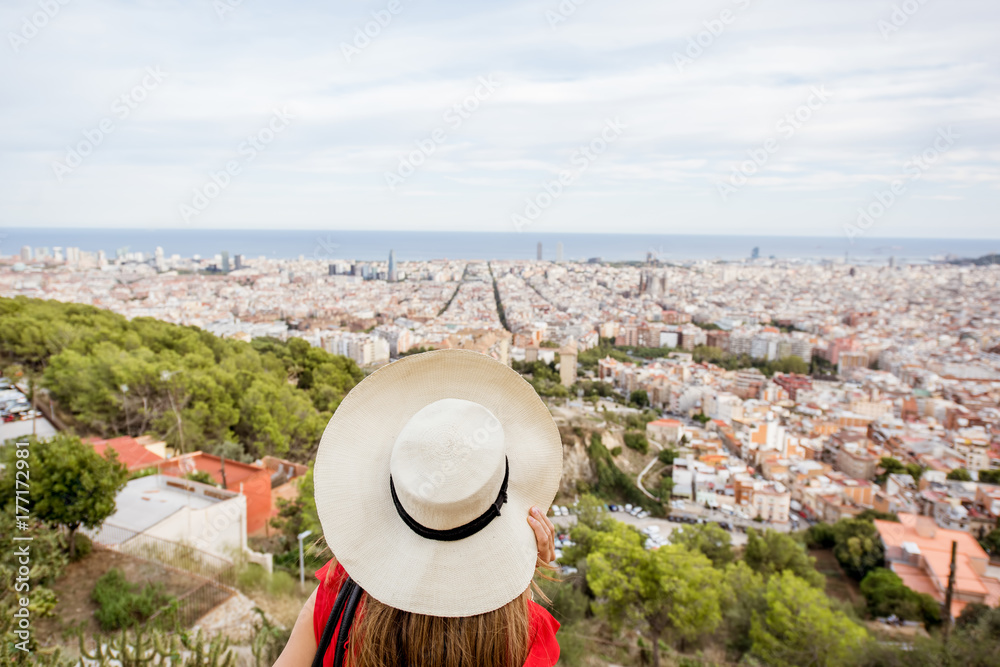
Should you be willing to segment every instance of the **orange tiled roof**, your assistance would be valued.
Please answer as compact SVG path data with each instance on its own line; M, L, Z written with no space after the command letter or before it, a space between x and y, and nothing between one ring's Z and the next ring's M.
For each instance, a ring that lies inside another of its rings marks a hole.
M148 450L136 441L136 439L129 436L123 436L106 440L95 438L90 438L85 441L93 445L96 452L102 456L109 447L117 453L118 460L125 465L130 472L153 466L165 459Z

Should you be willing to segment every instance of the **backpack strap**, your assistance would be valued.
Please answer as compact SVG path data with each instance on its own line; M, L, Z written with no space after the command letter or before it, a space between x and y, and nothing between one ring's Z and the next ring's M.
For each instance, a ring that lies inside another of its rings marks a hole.
M324 658L330 646L335 631L337 631L337 645L334 662L335 667L341 667L343 659L344 647L362 591L362 590L349 576L341 587L325 627L312 663L312 667L323 667ZM337 622L343 610L343 616L338 630Z

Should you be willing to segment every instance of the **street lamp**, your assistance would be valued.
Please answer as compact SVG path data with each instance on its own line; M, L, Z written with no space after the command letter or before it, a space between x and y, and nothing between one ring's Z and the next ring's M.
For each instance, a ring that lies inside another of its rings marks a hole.
M299 547L300 561L300 586L303 591L304 589L304 559L303 540L312 534L312 530L307 530L298 534L297 537Z

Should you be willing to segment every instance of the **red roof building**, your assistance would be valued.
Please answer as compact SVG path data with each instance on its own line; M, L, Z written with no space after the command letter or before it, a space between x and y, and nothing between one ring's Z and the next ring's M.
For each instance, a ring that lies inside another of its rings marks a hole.
M110 448L116 452L118 460L125 465L130 472L155 466L166 459L148 450L135 439L129 436L122 436L106 440L95 438L89 438L83 441L93 445L95 450L99 455L104 456L106 451Z
M247 496L247 535L264 533L271 514L271 471L262 466L242 463L229 459L225 459L224 466L220 457L198 452L167 459L159 466L161 474L182 477L197 470L207 472L221 487Z
M993 607L1000 603L1000 581L986 575L989 557L972 535L966 532L939 528L931 517L900 513L898 522L878 520L873 521L885 547L886 560L889 566L903 581L906 586L920 593L927 593L943 604L949 580L952 542L956 542L956 576L951 613L956 618L968 603L977 602Z

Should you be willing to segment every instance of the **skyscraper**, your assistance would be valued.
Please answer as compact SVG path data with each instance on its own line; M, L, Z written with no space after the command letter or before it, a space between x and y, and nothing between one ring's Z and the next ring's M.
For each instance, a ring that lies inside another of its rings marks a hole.
M389 282L395 282L397 279L397 271L395 259L394 254L394 250L390 250L388 264L388 273L387 278Z
M543 259L543 247L542 242L538 242L537 247L537 260L540 261Z
M236 254L234 258L235 262L235 269L238 270L242 269L244 267L243 258L243 254Z
M26 245L22 247L20 253L21 261L28 262L32 260L33 256L32 248Z
M224 273L230 273L230 266L229 255L228 251L221 251L221 271Z
M561 242L558 242L556 246L556 262L563 262L563 246Z

